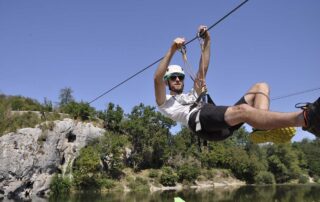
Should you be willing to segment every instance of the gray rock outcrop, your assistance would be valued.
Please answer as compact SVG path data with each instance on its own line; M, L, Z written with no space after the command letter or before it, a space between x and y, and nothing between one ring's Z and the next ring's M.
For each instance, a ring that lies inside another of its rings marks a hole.
M54 174L58 172L64 174L69 167L72 166L74 160L79 154L80 149L87 145L89 141L100 136L104 133L103 129L96 127L90 123L79 122L69 119L65 119L62 121L51 122L51 127L44 129L43 125L35 128L28 128L20 129L13 133L8 133L0 138L0 199L5 197L9 199L31 199L37 196L47 196L49 189L50 180Z

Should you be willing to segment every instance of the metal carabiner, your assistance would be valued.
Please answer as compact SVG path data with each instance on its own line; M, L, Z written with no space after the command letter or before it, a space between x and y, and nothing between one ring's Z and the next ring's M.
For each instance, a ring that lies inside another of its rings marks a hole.
M186 55L187 50L186 52L186 46L184 45L183 44L179 50L183 55Z
M203 27L197 34L197 37L203 39L207 38L206 37L206 35L205 35L207 31L207 27Z
M201 48L202 49L203 49L204 41L204 40L206 37L205 33L207 32L207 27L202 27L204 28L200 30L197 34L197 38L200 44Z

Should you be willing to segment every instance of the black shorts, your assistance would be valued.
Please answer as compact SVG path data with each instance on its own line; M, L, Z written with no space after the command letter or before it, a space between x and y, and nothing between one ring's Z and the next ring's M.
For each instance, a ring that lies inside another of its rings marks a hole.
M195 120L198 112L193 112L190 116L188 123L190 129L194 132L201 138L211 141L216 141L223 140L231 136L235 130L239 129L243 124L243 123L238 124L234 126L231 126L225 121L224 116L226 111L229 106L215 106L214 104L206 103L208 104L204 104L200 110L200 118L199 116L201 127L201 131L195 132L196 124ZM239 101L234 104L236 105L243 104L247 104L243 96Z

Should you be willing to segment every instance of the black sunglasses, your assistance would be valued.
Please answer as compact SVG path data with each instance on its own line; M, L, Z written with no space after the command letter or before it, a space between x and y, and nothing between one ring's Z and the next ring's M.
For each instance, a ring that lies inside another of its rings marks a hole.
M180 81L183 81L185 77L184 75L174 75L170 76L170 80L172 81L175 81L177 77L178 78L179 78Z

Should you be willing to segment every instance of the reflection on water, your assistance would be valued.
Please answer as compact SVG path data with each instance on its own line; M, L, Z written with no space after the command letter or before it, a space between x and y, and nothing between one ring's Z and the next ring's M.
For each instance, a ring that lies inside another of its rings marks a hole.
M320 185L279 185L277 186L245 186L231 189L229 188L216 188L209 190L186 190L178 192L171 191L161 192L157 192L152 194L143 192L144 193L110 193L106 194L88 193L77 194L66 197L52 198L49 201L67 201L74 202L72 201L95 202L109 201L126 202L173 202L175 197L179 197L183 199L187 202L195 202L199 201L204 202L214 202L218 201L229 202L229 201L246 202L250 201L257 202L268 202L272 201L281 202L320 202Z

